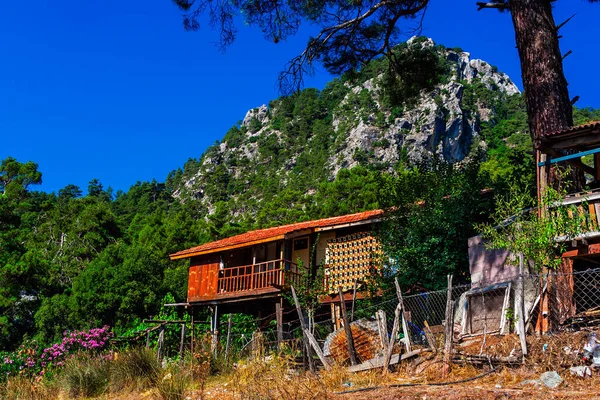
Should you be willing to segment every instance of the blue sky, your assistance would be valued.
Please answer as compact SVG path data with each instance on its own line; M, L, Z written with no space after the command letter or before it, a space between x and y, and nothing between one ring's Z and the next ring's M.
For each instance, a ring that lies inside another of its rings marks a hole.
M295 37L276 45L265 41L259 31L241 25L237 42L223 54L214 46L218 36L205 24L198 33L183 31L179 10L168 0L154 0L142 2L110 0L35 0L0 2L0 159L12 156L23 162L31 160L38 163L43 174L42 190L55 191L71 183L86 189L91 178L99 178L105 187L126 190L137 181L164 180L170 171L182 166L188 158L197 158L251 108L264 104L277 97L276 77L287 61L301 51L312 28L307 26ZM520 68L509 14L488 10L477 12L474 0L444 1L432 0L425 18L423 34L448 47L458 46L504 71L521 87ZM578 106L600 107L600 82L596 71L600 58L600 43L597 24L600 19L600 5L591 5L582 0L558 0L555 9L557 23L576 13L576 17L562 29L561 51L574 50L564 63L571 96L580 95ZM331 77L321 69L307 81L307 86L322 88Z

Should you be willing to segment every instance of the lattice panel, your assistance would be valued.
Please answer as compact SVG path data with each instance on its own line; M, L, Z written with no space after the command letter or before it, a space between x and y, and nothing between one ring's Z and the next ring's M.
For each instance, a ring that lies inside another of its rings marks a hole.
M342 286L342 290L348 290L353 287L355 281L363 281L367 280L373 267L379 271L383 254L381 245L377 239L368 232L361 232L329 240L327 243L325 271L326 285L326 289L328 293L337 293L338 287Z

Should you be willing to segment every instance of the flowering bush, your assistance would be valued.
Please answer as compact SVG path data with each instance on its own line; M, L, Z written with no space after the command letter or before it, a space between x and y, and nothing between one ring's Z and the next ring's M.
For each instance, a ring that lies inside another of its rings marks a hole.
M88 331L64 331L62 341L42 350L35 340L24 342L16 351L8 353L0 353L0 380L6 379L9 376L19 374L35 375L40 376L44 374L47 370L64 365L65 361L80 352L100 352L106 348L109 340L113 335L108 326L100 328L95 328Z

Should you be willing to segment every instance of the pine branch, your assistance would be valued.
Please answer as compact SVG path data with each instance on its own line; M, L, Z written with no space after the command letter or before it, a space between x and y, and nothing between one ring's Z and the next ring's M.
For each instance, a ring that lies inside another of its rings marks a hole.
M557 26L555 27L556 31L560 30L563 26L567 24L576 14L574 14L571 16L563 22Z

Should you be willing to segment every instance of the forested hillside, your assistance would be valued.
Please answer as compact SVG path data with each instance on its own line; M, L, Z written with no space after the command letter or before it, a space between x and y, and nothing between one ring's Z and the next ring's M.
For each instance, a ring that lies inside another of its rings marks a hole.
M321 91L311 88L252 111L197 159L190 159L182 169L171 172L164 182L138 182L127 191L114 193L93 178L84 197L80 188L70 184L54 194L34 190L43 177L34 160L3 159L0 172L0 349L14 348L26 337L48 342L62 335L63 330L109 325L121 332L136 324L136 320L155 314L169 292L177 302L186 299L187 263L169 261L168 253L251 229L396 205L394 228L383 232L389 251L401 265L403 283L437 287L437 278L451 271L466 280L466 238L474 234L473 222L485 219L493 204L489 189L496 194L513 183L524 187L533 183L533 157L522 98L508 77L481 60L472 60L461 49L447 49L422 38L396 49L406 72L399 78L387 74L386 60L377 60L360 71L337 78ZM600 110L575 110L576 123L600 118Z

